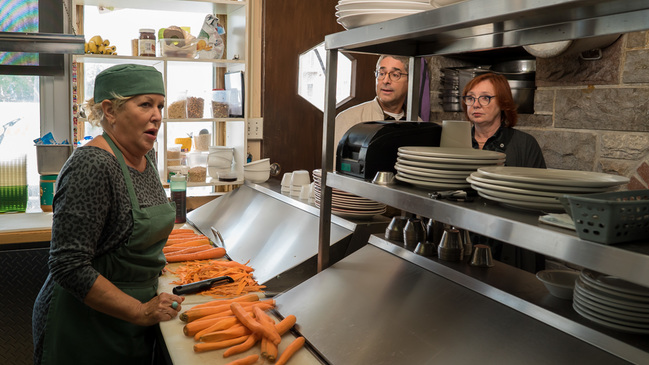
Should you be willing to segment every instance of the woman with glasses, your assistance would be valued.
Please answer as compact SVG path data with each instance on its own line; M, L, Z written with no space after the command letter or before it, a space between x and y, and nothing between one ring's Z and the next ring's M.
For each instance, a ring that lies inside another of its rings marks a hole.
M473 78L465 87L463 93L463 108L466 118L472 122L473 148L502 152L506 154L506 166L545 168L546 166L541 149L535 138L524 132L514 129L518 119L517 106L514 101L508 81L503 75L492 73L486 73Z
M542 168L546 167L541 148L534 137L524 132L514 129L518 119L517 106L514 101L508 81L503 75L491 73L485 73L474 78L466 85L463 94L463 107L466 118L472 122L472 144L474 149L481 149L506 153L505 165L510 166ZM483 236L471 234L472 244L485 244L491 247L494 259L530 272L535 273L545 268L545 256L527 250Z

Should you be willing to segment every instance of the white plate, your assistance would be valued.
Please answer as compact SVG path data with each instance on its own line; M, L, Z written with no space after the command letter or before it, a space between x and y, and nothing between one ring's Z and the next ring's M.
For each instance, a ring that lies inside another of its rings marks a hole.
M398 173L400 176L412 179L425 181L433 183L456 184L466 184L466 179L456 179L458 178L451 179L432 177L420 174L421 173L415 173L411 174L402 170L398 170Z
M546 197L559 197L563 196L563 192L548 192L533 190L516 188L483 182L481 179L474 177L475 173L465 179L471 184L474 189L473 185L483 188L505 192L513 193L517 194L537 196Z
M412 160L408 158L404 157L398 157L397 162L411 166L424 167L435 169L440 169L458 171L456 170L468 171L472 172L477 170L478 168L485 167L485 164L476 164L472 165L466 164L455 164L441 163L427 162Z
M645 305L641 303L634 303L626 301L622 299L616 299L608 297L602 296L598 293L592 291L584 285L581 279L577 279L575 283L575 291L579 291L583 296L600 304L634 313L643 314L649 314L649 305Z
M438 183L430 182L408 178L401 175L401 174L397 173L394 177L398 180L412 184L418 187L424 188L428 188L450 190L461 189L465 188L470 187L470 184L454 184Z
M403 152L399 152L396 154L400 157L405 158L412 161L419 161L436 163L455 164L460 164L467 165L472 164L486 166L496 165L504 163L505 159L483 159L461 158L449 158L429 156L422 156Z
M470 148L435 147L415 146L404 146L398 148L398 152L400 152L412 155L434 157L457 159L486 160L503 160L507 157L504 153L493 151L481 150Z
M595 314L591 311L585 308L577 302L573 300L573 309L578 313L584 317L592 321L604 326L618 330L628 332L642 334L649 334L649 329L645 329L623 325L609 321L604 319L600 316Z
M532 210L546 212L563 212L565 211L563 207L560 203L554 204L545 203L529 202L520 201L516 200L497 197L480 191L477 191L479 195L489 200L496 201L496 202L515 207Z
M395 163L395 169L401 168L409 170L414 172L415 171L422 173L426 173L435 174L436 176L450 178L465 178L474 170L448 170L434 169L414 166L406 164L399 162Z
M358 199L348 198L350 199L332 196L332 203L338 204L342 204L361 207L366 210L368 206L377 209L385 207L384 204L373 201L366 199ZM320 201L322 197L321 194L316 192L313 196Z
M422 180L453 184L464 184L466 181L466 176L453 176L443 175L412 170L406 167L396 166L394 168L404 176L409 177L408 175L414 179L418 179Z
M504 166L491 166L480 168L478 171L492 178L501 180L532 183L538 184L580 187L610 187L625 184L629 182L629 178L615 175L594 172L570 170L550 169Z
M378 23L413 14L419 11L411 12L395 12L393 11L389 13L367 13L361 14L349 15L338 17L337 22L347 29L351 29L359 27L373 24Z
M535 190L539 192L574 193L595 193L609 191L612 187L581 187L567 186L551 185L528 183L509 181L494 178L482 173L479 170L471 174L472 179L482 182L523 189Z
M335 8L340 11L353 10L377 10L400 9L407 9L425 11L434 9L436 8L429 3L410 1L378 1L374 0L370 1L349 1L337 4Z
M591 293L595 293L601 296L607 297L613 299L624 300L628 303L647 304L645 305L649 306L649 297L641 295L637 295L621 292L617 290L610 289L599 284L591 277L581 274L580 278L585 287L588 288Z
M544 197L531 195L517 194L504 192L481 187L472 184L473 189L479 192L483 192L492 196L521 202L538 203L553 204L553 205L557 204L562 206L560 202L556 198L550 197Z
M640 323L649 324L649 314L637 314L626 311L612 307L607 306L590 299L584 295L580 292L574 291L574 300L578 300L583 306L592 310L611 317L616 318L623 320L636 322Z
M615 291L642 297L649 297L649 288L644 287L621 279L616 277L588 270L583 270L580 275L591 283L600 287L607 288Z

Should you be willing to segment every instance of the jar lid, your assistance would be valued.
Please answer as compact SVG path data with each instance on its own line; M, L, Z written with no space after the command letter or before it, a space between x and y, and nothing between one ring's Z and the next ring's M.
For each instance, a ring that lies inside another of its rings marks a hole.
M156 31L153 29L147 28L146 28L139 29L139 32L142 33L153 33Z

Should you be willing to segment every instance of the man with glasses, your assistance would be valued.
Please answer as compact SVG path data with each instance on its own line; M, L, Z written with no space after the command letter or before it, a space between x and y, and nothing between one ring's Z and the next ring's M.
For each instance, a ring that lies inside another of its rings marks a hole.
M378 59L375 71L376 87L376 96L373 100L357 105L346 110L337 115L335 126L335 143L337 144L342 138L345 133L354 125L364 122L386 120L405 120L405 110L404 106L407 94L409 73L408 67L409 61L408 57L383 55Z

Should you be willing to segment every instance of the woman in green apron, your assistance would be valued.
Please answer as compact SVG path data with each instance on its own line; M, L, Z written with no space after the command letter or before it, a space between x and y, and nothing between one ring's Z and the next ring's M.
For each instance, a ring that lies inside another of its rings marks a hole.
M93 99L89 101L89 120L98 121L105 133L74 152L60 172L53 204L54 211L49 263L50 273L37 298L33 314L34 360L36 364L151 364L156 324L176 317L185 298L167 293L156 295L159 274L166 264L162 249L173 227L175 214L173 203L169 203L155 167L153 147L160 125L165 92L161 74L153 67L134 65L117 65L102 71L96 78Z

